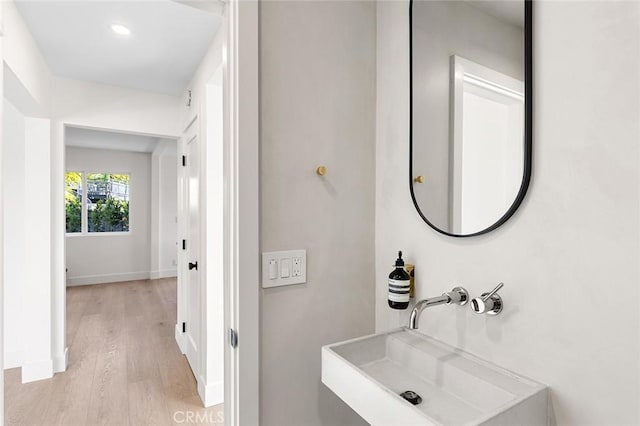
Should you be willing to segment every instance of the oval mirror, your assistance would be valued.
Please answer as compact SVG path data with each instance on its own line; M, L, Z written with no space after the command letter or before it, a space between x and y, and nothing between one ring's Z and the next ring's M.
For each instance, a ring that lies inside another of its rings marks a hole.
M532 26L531 1L506 1L476 0L454 1L410 0L410 186L414 205L424 221L437 231L450 236L463 237L483 234L500 226L515 212L525 196L531 175L532 126Z

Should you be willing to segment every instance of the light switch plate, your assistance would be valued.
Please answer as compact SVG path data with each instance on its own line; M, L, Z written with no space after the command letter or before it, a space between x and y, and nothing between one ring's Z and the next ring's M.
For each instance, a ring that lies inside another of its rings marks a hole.
M266 288L306 283L306 250L290 250L288 251L266 252L262 253L262 287ZM277 269L277 273L275 278L270 277L270 270L272 271L271 276L273 276L273 266L271 268L269 266L274 264L278 265ZM287 265L283 269L282 265Z

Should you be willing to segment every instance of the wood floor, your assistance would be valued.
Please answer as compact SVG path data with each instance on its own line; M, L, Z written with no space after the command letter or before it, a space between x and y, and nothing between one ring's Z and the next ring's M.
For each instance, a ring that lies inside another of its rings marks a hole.
M69 366L66 372L57 374L51 379L21 385L20 369L5 370L5 425L59 425L72 426L95 425L129 425L222 424L222 405L204 409L197 394L196 383L186 359L180 352L174 338L174 330L176 319L176 279L162 279L73 287L67 288L67 345L69 349Z

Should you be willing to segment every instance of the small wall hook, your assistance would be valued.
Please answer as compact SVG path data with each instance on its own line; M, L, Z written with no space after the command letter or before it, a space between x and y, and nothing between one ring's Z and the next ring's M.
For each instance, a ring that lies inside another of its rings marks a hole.
M418 176L414 178L414 182L419 183L424 183L424 176L420 175L418 175Z
M316 173L320 176L325 176L327 172L327 168L324 166L318 166L316 169Z

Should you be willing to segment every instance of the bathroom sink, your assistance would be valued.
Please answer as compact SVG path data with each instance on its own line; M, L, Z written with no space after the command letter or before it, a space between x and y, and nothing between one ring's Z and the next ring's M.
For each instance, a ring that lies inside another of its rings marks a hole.
M513 373L439 341L409 329L403 328L388 332L359 338L322 347L322 382L372 425L510 425L547 425L547 386ZM399 395L409 390L420 396L421 402L415 405Z

